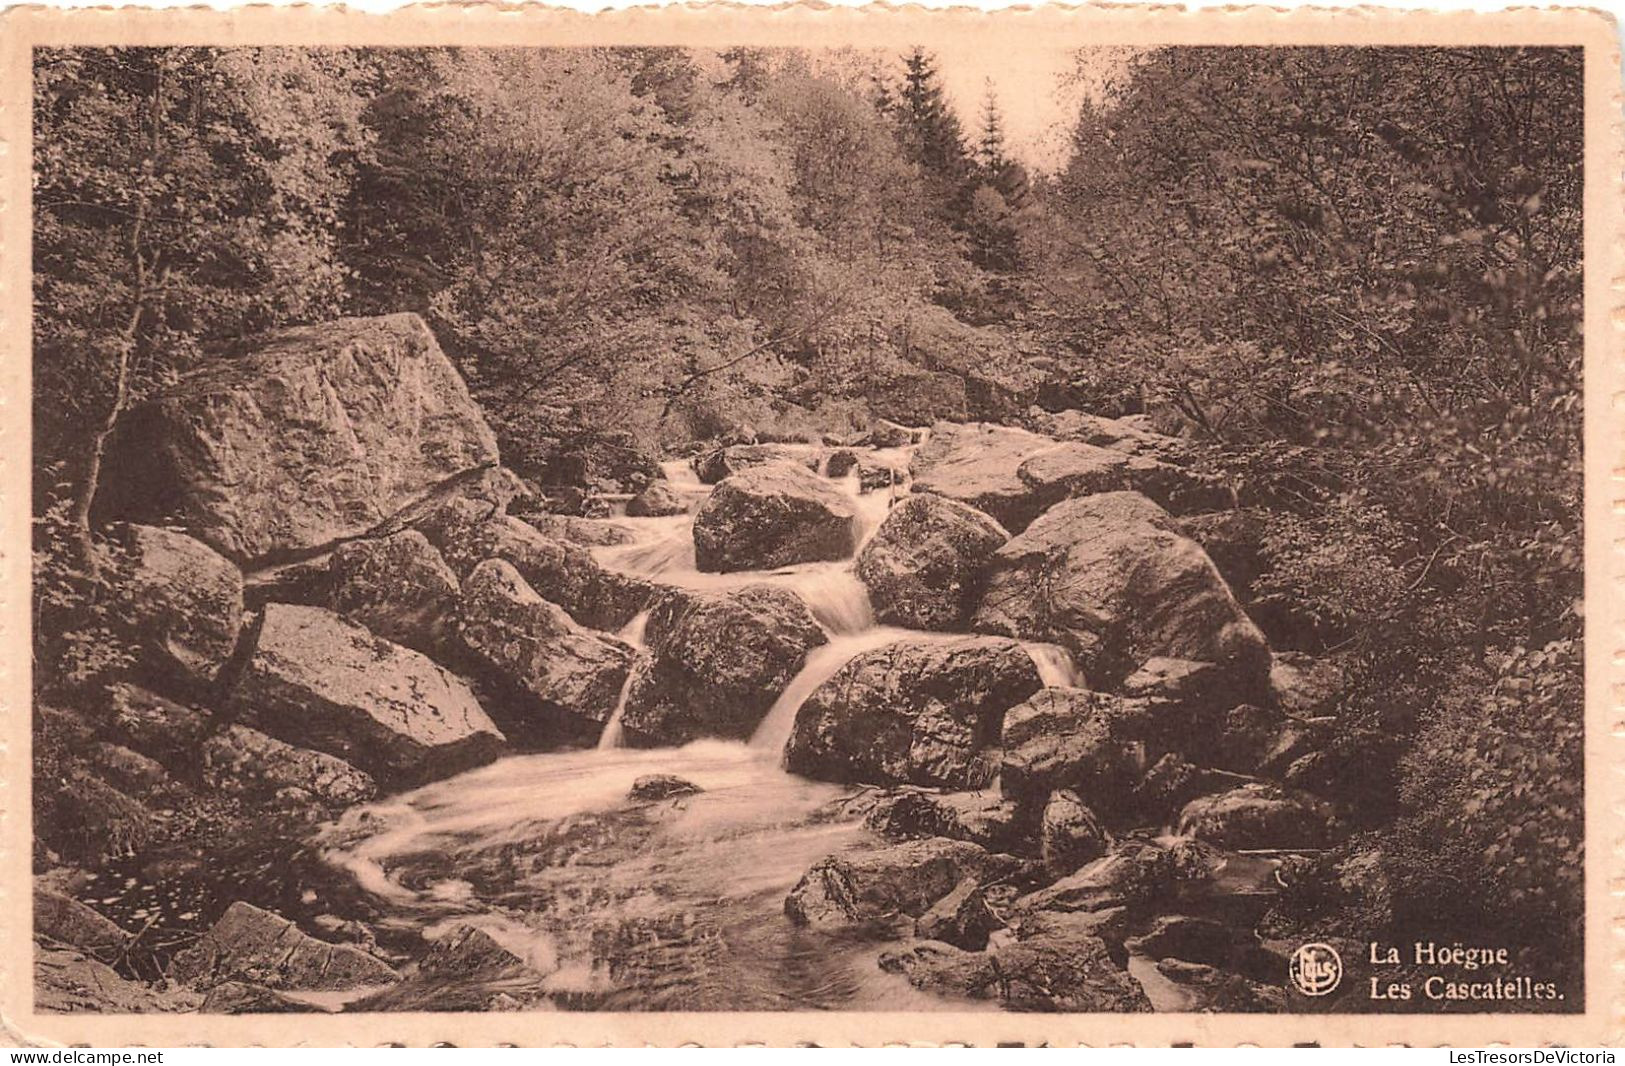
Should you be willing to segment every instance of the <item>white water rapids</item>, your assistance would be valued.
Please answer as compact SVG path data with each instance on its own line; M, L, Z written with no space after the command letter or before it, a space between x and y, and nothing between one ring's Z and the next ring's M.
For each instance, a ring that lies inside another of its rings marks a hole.
M837 808L853 788L806 781L781 769L782 752L802 702L855 656L900 640L941 642L953 636L878 626L853 559L734 574L701 573L694 564L691 514L708 492L685 462L665 463L667 481L691 506L689 515L612 520L635 535L632 543L595 550L602 565L680 587L708 590L766 583L795 591L828 634L762 719L749 743L704 740L678 749L634 750L618 747L625 692L596 749L510 756L488 766L350 812L328 833L326 858L351 873L384 913L380 925L432 935L473 924L548 973L545 990L561 1004L610 1009L966 1009L917 991L875 965L879 944L792 926L782 913L783 899L809 865L858 841L865 831ZM835 481L852 497L863 543L873 534L903 487L862 494L855 476ZM635 803L627 797L635 779L655 773L677 775L704 790L679 802ZM1046 685L1078 684L1078 673L1063 649L1035 644L1029 649ZM641 656L647 611L619 634ZM906 468L909 449L891 449L882 458Z

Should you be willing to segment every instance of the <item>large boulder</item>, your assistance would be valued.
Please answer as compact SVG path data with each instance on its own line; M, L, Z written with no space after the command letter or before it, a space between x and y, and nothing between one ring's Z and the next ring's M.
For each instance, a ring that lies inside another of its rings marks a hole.
M654 589L639 578L610 571L598 563L586 547L552 538L519 518L493 511L490 505L475 499L455 496L423 516L414 524L430 540L459 579L466 579L478 565L488 559L506 560L544 598L565 608L576 621L595 630L618 631L647 606Z
M1041 860L1053 876L1063 876L1076 870L1084 864L1102 856L1110 846L1111 838L1096 816L1072 790L1060 790L1051 796L1042 813L1039 837Z
M626 515L633 517L661 517L685 514L688 509L688 503L666 481L657 480L627 502Z
M278 990L347 990L394 983L400 976L391 966L355 946L325 943L300 931L291 921L242 901L233 903L220 919L199 941L173 957L168 976L201 989L234 980Z
M808 652L829 640L802 600L788 589L755 585L718 592L672 590L662 595L652 607L644 636L648 654L632 681L622 722L624 741L631 746L666 746L704 737L748 739L783 690L804 665Z
M975 883L1009 867L1009 859L1001 859L968 842L931 838L876 849L828 856L806 872L785 900L785 913L794 924L827 928L890 922L903 916L917 918L968 878Z
M868 589L877 621L914 629L962 631L979 601L986 569L994 551L1010 538L1006 531L990 517L963 503L932 494L914 494L892 509L858 557L856 572Z
M1000 745L1002 756L999 779L1003 795L1030 805L1044 804L1052 792L1074 789L1086 802L1103 811L1119 811L1138 778L1144 743L1151 719L1146 701L1074 688L1046 688L1005 712Z
M791 772L827 780L979 789L991 780L998 760L989 751L997 746L1006 710L1037 691L1042 683L1030 656L1018 642L995 638L959 637L934 641L904 640L858 655L814 691L799 708L785 754Z
M1057 505L995 553L983 600L973 620L977 630L1058 643L1071 650L1094 688L1110 688L1154 656L1210 662L1220 667L1224 693L1239 700L1267 690L1271 656L1263 636L1243 611L1204 552L1196 544L1173 530L1169 516L1153 502L1137 493L1117 492L1071 499Z
M891 841L942 837L972 842L989 850L1016 853L1026 849L1030 819L1025 819L1016 804L1000 797L996 792L934 793L911 787L906 787L878 801L865 819L865 826Z
M1107 944L1098 937L1063 929L1007 943L987 952L972 952L934 941L920 941L905 949L883 953L879 958L880 969L906 977L912 985L925 991L977 1000L995 1000L1008 1010L1023 1011L1100 1013L1149 1012L1152 1008L1140 986L1112 957Z
M505 739L486 714L465 682L422 655L380 638L324 609L271 603L263 612L255 643L229 698L239 717L273 735L343 758L386 785L415 784L455 773L493 760Z
M754 467L733 475L718 484L695 515L693 529L697 566L701 571L718 572L773 569L798 563L845 559L855 552L859 532L855 503L835 485L800 466L785 461Z
M108 514L178 525L238 563L284 557L366 532L453 475L497 460L497 440L457 372L417 314L404 313L371 318L351 318L281 331L249 341L245 354L212 360L164 393L130 412L110 457L104 504Z
M1220 794L1198 798L1188 803L1181 813L1178 827L1181 834L1192 836L1217 846L1233 849L1273 848L1318 848L1334 843L1339 837L1339 825L1330 806L1307 795L1295 794L1268 784L1259 783L1242 786Z
M740 472L758 466L786 462L803 467L812 472L818 472L824 456L821 449L802 446L779 444L732 444L701 453L691 460L691 466L703 484L716 484Z
M123 552L117 582L117 609L111 613L115 625L138 649L138 671L144 679L193 692L206 692L234 651L243 621L243 579L238 567L204 543L172 530L127 523L114 532Z
M502 725L515 737L551 742L596 739L614 712L633 660L633 650L619 641L590 632L573 621L564 609L541 598L510 563L492 558L477 566L464 583L458 611L458 633L468 652L479 662L485 676L513 698L501 701L506 710Z
M440 655L449 646L459 589L458 579L420 530L408 529L384 538L354 540L335 549L330 560L330 604L333 610L384 638L429 655Z
M1020 531L1042 511L1042 502L1029 483L1020 476L1020 469L1030 458L1055 445L1055 440L1019 429L995 425L938 422L932 429L929 438L916 452L910 464L912 491L948 497L987 513L1008 530Z
M251 728L233 724L202 745L202 776L206 785L222 794L265 800L286 789L297 789L329 805L346 806L372 799L377 789L370 776L334 756L290 745Z

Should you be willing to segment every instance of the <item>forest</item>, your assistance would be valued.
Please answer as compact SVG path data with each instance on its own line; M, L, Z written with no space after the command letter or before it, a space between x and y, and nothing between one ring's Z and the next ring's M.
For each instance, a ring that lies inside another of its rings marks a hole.
M1517 933L1515 948L1577 985L1583 907L1582 52L1555 48L1173 48L1080 52L1062 160L1039 169L1010 144L995 88L975 109L953 104L930 50L183 48L36 51L33 160L34 680L39 703L94 706L133 661L109 588L119 549L103 532L133 461L119 445L132 410L271 329L415 311L461 374L539 510L594 518L595 498L639 492L667 461L720 444L843 440L873 423L983 422L1045 431L1060 411L1134 418L1188 446L1195 467L1235 502L1197 535L1272 648L1334 661L1346 680L1318 771L1353 835L1289 877L1271 922L1356 939L1422 926L1442 937ZM72 757L36 727L36 823L47 838L73 800Z

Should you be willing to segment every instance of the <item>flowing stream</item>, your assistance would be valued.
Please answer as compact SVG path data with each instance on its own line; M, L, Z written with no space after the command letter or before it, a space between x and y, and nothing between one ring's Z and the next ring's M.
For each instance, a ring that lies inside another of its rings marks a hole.
M635 750L618 747L625 692L596 749L511 756L484 767L348 813L326 834L327 860L350 873L385 911L380 927L407 938L416 930L431 938L462 925L476 926L547 975L537 992L560 1006L601 1009L965 1009L965 1005L919 992L875 964L882 944L793 926L783 915L783 898L813 862L862 840L865 830L842 806L854 789L804 780L781 769L782 752L802 701L856 655L901 640L938 641L953 637L877 625L853 559L734 574L701 573L694 565L691 513L672 517L613 519L635 534L632 543L597 549L601 564L680 587L712 590L762 582L788 588L802 598L831 639L812 653L760 723L749 743L702 741L677 749ZM855 476L834 481L853 499L862 544L873 534L900 489L862 494ZM628 798L634 780L649 774L676 774L704 791L678 799L642 803ZM1080 678L1064 650L1035 644L1028 649L1047 684L1076 684ZM696 508L708 492L685 462L664 464L670 486ZM619 635L642 654L647 611ZM909 449L890 449L882 457L906 468Z

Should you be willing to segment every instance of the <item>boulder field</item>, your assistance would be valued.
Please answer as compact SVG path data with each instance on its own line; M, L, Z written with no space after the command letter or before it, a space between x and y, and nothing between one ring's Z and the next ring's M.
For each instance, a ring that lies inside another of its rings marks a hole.
M186 380L132 412L122 445L157 457L101 502L117 552L118 623L136 658L92 722L46 707L38 713L79 751L79 803L123 811L194 789L266 813L305 809L312 819L485 765L507 753L592 747L614 720L621 743L638 749L751 739L786 689L800 696L782 755L788 773L851 787L864 839L813 864L783 901L787 921L808 930L902 941L878 965L923 991L1026 1010L1146 1010L1151 1005L1127 965L1138 957L1212 1004L1267 1002L1248 970L1252 941L1224 923L1171 910L1210 890L1225 854L1331 847L1350 831L1323 764L1345 680L1335 663L1269 648L1232 576L1249 572L1239 548L1218 566L1205 548L1247 523L1225 484L1195 469L1189 446L1130 420L1067 412L1028 416L1026 426L939 422L925 432L877 419L868 435L818 445L716 444L690 463L709 495L651 475L618 520L522 513L537 499L498 459L494 436L451 364L416 315L393 315L283 331ZM108 969L97 954L127 932L60 892L35 905L47 1002L103 1001L145 1010L310 1010L301 993L367 990L380 1010L433 1005L439 980L464 968L514 974L524 1002L545 1001L539 972L481 933L452 933L406 971L364 943L337 944L243 901L168 963L184 994L158 993ZM792 576L827 566L860 584L880 631L831 631ZM614 563L655 526L693 540L691 581ZM647 774L626 801L651 811L678 810L703 790L678 776Z

